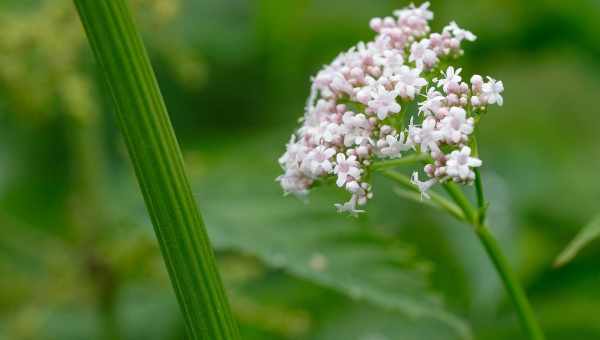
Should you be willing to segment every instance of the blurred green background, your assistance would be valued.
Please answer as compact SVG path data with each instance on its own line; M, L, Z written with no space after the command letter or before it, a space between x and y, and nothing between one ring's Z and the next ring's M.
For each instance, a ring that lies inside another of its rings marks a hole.
M445 340L450 339L523 339L515 313L480 245L467 227L433 209L399 198L386 178L374 178L375 199L368 206L369 213L358 219L336 214L332 205L345 197L332 188L317 188L307 205L283 194L274 179L280 172L276 161L301 115L309 87L309 77L341 51L373 36L367 25L371 17L388 15L408 2L375 0L136 0L132 2L185 156L188 170L219 259L220 269L245 339ZM0 339L183 339L185 329L121 138L117 130L110 99L96 67L70 0L1 0L0 5ZM505 82L505 107L492 109L479 126L484 182L491 204L490 223L511 260L550 339L600 339L600 243L592 243L571 263L559 269L552 268L553 259L585 223L600 211L600 125L598 99L600 92L600 1L529 0L439 1L433 1L435 31L453 19L479 36L460 61L467 73L488 74Z

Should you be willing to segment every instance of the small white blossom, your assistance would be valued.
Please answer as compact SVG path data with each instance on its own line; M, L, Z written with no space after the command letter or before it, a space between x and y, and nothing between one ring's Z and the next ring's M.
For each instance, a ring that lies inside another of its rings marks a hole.
M432 67L437 64L439 60L437 54L433 50L429 48L430 44L430 39L424 39L413 43L411 47L411 52L409 58L409 62L415 62L416 67L420 69L428 69Z
M462 70L461 68L456 69L455 70L453 66L449 66L445 72L442 72L443 78L438 81L438 86L441 86L447 94L450 86L459 84L460 83L462 79L460 75L460 74Z
M443 138L439 130L436 128L437 122L434 118L430 117L426 117L422 124L420 128L416 126L411 123L409 126L409 137L411 141L414 145L420 145L420 152L436 151L440 149L439 148L436 143Z
M403 132L399 135L388 135L383 139L378 142L378 146L380 154L384 157L397 158L401 157L401 152L403 152L412 149L412 145L405 137Z
M355 145L361 145L363 141L369 139L370 133L370 125L368 120L364 114L355 114L352 112L346 112L342 118L345 131L344 132L344 145L348 147Z
M336 153L336 150L333 148L327 148L323 145L319 145L314 149L309 152L306 157L303 161L303 168L307 169L312 176L311 177L315 178L324 174L332 172L333 166L331 159Z
M448 143L452 143L456 144L466 141L469 135L473 132L474 126L474 122L473 118L466 118L466 112L463 108L457 107L452 107L449 111L448 115L440 121L440 130L444 140Z
M431 187L437 183L437 181L435 178L427 180L428 181L420 181L419 178L418 172L414 171L411 178L411 183L412 183L417 186L421 194L421 198L425 198L430 199L430 195L427 192Z
M357 209L357 202L358 198L357 195L352 195L350 200L347 202L340 204L336 203L335 206L336 207L338 212L342 213L346 212L351 214L351 215L356 217L359 213L363 213L365 211Z
M384 68L384 75L388 76L398 71L400 67L404 66L404 58L402 52L393 48L392 50L387 50L383 51L382 55L374 57L375 64Z
M475 176L474 171L473 173L472 168L479 167L482 165L482 161L477 158L471 157L471 149L465 145L460 151L456 150L451 152L446 163L446 171L447 175L451 177L454 181L459 182L469 182L474 180Z
M283 189L285 194L293 194L300 197L304 197L308 194L308 190L312 182L309 178L305 177L300 171L291 169L287 171L284 175L279 176L276 180L280 183Z
M426 99L418 104L419 107L418 112L427 115L436 115L443 106L443 101L444 103L445 97L433 87L428 90L426 97Z
M400 104L397 103L396 98L399 94L395 91L390 91L386 90L383 86L379 86L377 91L372 92L372 100L368 102L368 107L376 113L378 118L382 120L386 118L390 113L396 113L400 112L401 108Z
M418 91L427 84L427 81L423 78L420 77L421 70L417 68L415 69L411 69L407 66L401 66L398 72L393 79L397 82L395 89L398 94L403 98L412 100L415 96Z
M502 81L497 81L490 77L488 77L488 81L482 85L482 92L486 99L487 103L492 104L497 104L501 107L503 104L503 99L501 94L504 90Z
M477 38L473 33L467 30L463 29L458 26L456 22L452 21L449 25L444 28L444 31L449 31L454 37L460 41L465 40L465 39L472 42L476 40Z
M359 164L356 159L354 155L346 157L346 155L342 153L338 153L336 157L336 165L333 172L337 175L337 179L336 183L338 187L344 186L349 179L359 179L361 174L361 170L359 168Z

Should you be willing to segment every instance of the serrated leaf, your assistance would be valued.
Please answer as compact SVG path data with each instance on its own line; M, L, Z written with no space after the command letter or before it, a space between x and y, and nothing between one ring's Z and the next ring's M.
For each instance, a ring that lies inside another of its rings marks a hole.
M582 229L575 237L559 255L556 260L554 264L557 267L563 266L572 260L576 256L578 252L586 246L592 241L599 237L600 237L600 215L595 218L585 226Z
M432 290L429 284L430 263L417 257L412 247L378 233L374 227L360 225L362 221L336 213L333 204L343 198L329 196L325 187L311 196L312 203L304 204L295 198L283 197L273 178L262 175L250 175L246 172L244 181L232 181L233 176L226 176L222 172L220 176L209 176L210 180L198 186L210 236L217 248L235 250L256 256L269 266L280 268L294 275L330 288L356 300L362 300L386 309L403 313L410 318L433 318L446 325L461 339L470 338L470 331L464 322L444 309L441 299Z

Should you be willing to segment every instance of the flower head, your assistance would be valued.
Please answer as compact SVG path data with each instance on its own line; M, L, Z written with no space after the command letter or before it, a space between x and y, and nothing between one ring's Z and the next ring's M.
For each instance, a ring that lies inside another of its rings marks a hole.
M442 68L440 64L448 65L463 53L462 43L476 40L475 35L452 22L440 32L431 32L429 22L434 17L427 2L419 6L412 5L394 12L395 17L373 18L369 26L377 33L370 42L361 43L340 54L313 77L305 113L300 126L287 144L285 153L278 159L284 173L277 179L285 193L305 197L315 182L325 177L334 178L338 187L349 193L350 198L347 202L335 205L339 211L356 215L373 195L371 186L367 181L372 170L371 164L381 159L398 158L409 152L425 154L430 161L423 169L428 178L421 181L416 172L411 179L426 199L428 190L437 183L450 180L466 185L475 179L473 169L482 165L481 159L473 156L468 144L477 122L476 117L490 104L503 105L503 83L492 78L474 75L468 83L463 81L462 68L454 66ZM411 101L415 101L419 112L411 112ZM411 116L406 126L404 113Z

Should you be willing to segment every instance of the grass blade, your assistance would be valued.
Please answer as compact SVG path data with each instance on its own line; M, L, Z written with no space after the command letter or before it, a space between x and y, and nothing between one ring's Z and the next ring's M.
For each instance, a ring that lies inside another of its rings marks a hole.
M559 267L564 265L571 261L577 254L583 248L592 241L600 236L600 215L585 226L582 229L560 254L557 258L554 264L555 267Z
M119 122L161 249L174 288L186 322L190 339L239 339L239 331L231 313L215 262L214 255L201 217L192 194L184 168L183 159L144 45L136 29L131 12L124 0L74 0L89 41L107 82L115 105Z

